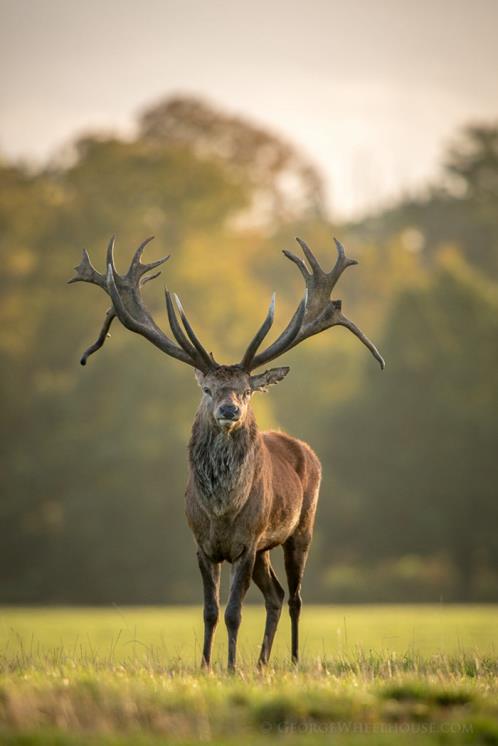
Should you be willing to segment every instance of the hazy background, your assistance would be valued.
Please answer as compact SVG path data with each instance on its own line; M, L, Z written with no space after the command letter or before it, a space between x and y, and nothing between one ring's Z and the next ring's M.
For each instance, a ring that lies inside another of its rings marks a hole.
M42 160L55 153L78 132L93 128L133 133L135 112L164 95L186 91L212 99L228 111L252 118L297 142L319 166L326 181L329 207L338 215L357 215L411 188L424 186L437 172L441 150L458 127L474 117L495 118L498 94L497 3L493 0L423 0L417 3L395 0L336 2L329 0L315 0L307 5L292 0L254 1L250 6L226 0L204 3L195 0L99 1L55 0L2 1L0 36L2 64L0 147L9 156Z
M162 282L180 293L202 339L224 363L237 360L265 310L272 290L278 290L277 334L303 293L299 273L280 253L299 234L310 243L328 270L334 260L332 234L338 235L361 266L344 274L336 290L345 310L377 343L389 363L383 374L363 347L342 329L328 331L285 356L293 370L284 383L256 403L260 424L285 428L314 445L324 464L324 484L304 596L319 601L498 600L498 460L498 94L497 4L493 2L312 2L305 8L296 3L160 2L54 2L0 2L1 107L0 136L0 355L1 407L0 601L100 603L191 602L201 598L194 548L183 514L187 439L199 394L190 371L116 325L106 346L81 369L78 356L96 337L108 302L99 289L64 285L85 246L99 270L110 233L118 233L117 265L123 272L132 250L147 234L157 235L148 255L174 254L162 277L145 290L146 301L163 327Z

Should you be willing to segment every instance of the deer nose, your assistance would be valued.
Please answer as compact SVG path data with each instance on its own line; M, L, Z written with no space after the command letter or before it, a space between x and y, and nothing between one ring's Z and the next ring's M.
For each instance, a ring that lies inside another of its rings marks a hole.
M219 407L218 414L219 418L223 419L234 420L239 419L240 413L240 409L238 406L231 404L224 404Z

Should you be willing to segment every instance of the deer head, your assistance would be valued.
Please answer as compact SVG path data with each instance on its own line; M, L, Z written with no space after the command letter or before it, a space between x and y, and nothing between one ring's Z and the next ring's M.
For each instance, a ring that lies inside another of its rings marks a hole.
M165 292L165 303L173 340L160 329L144 306L140 288L161 273L150 273L169 259L169 256L148 264L142 263L141 258L145 247L153 238L147 238L136 250L127 273L123 276L117 273L113 258L114 236L108 245L106 274L101 274L92 265L86 250L80 263L75 269L77 274L69 282L89 282L102 288L112 300L112 305L107 311L99 337L84 353L80 362L85 365L89 356L103 346L114 318L118 318L126 328L143 336L166 354L193 367L203 392L203 407L220 427L231 429L243 423L251 396L256 391L266 391L268 387L281 381L289 371L288 367L273 368L252 376L253 371L282 355L305 339L334 326L345 326L367 347L383 369L386 364L375 346L353 322L343 315L341 301L331 299L331 293L344 270L358 262L347 257L341 243L336 238L337 261L329 273L322 269L313 253L304 241L297 239L308 262L286 250L283 254L297 265L305 281L304 296L284 330L271 345L258 352L274 321L275 309L274 293L265 319L247 348L240 362L234 365L220 365L202 345L189 322L178 296Z
M203 392L201 407L209 418L222 429L232 430L244 425L252 395L257 391L266 392L270 386L279 382L286 376L290 369L289 367L281 367L268 370L258 375L251 375L239 365L221 366L205 374L196 370L196 379Z

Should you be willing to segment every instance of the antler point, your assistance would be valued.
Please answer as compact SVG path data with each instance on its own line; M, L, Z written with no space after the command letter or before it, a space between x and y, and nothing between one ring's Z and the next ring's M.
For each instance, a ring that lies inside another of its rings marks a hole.
M115 236L113 233L110 240L108 245L107 252L106 260L108 265L110 264L113 268L114 266L114 261L113 252L115 241Z
M273 291L270 304L269 311L270 317L273 324L274 317L275 313L276 299L276 293L277 292Z
M179 294L174 293L173 296L175 300L177 306L181 314L185 313L184 312L182 304L178 295Z

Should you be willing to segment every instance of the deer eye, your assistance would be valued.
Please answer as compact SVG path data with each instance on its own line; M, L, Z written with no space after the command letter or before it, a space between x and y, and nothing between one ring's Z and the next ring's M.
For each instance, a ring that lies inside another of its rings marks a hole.
M252 392L251 393L251 389L248 389L244 391L244 395L245 397L249 397L250 396Z
M205 388L204 386L203 391L206 395L210 396L212 395L210 389L206 387Z

